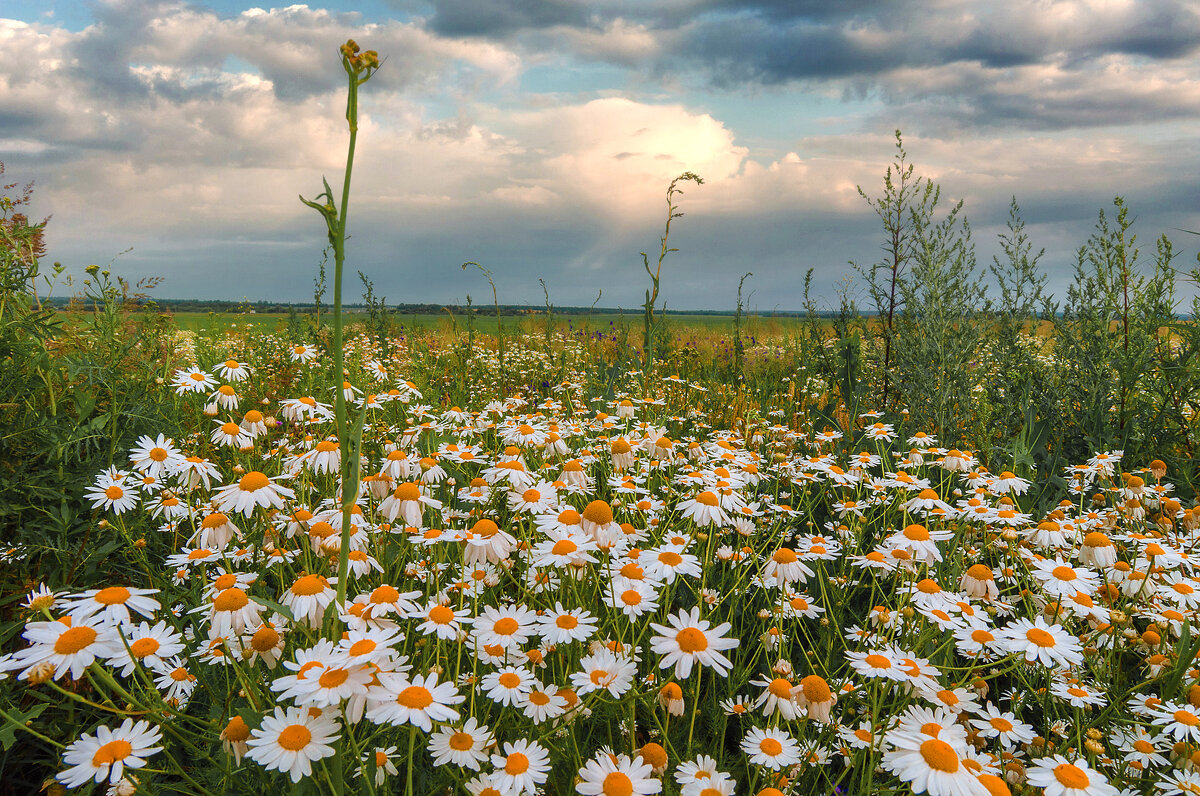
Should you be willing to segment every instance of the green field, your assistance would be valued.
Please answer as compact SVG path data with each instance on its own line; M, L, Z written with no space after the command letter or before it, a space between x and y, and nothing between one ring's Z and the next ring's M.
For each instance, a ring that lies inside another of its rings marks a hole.
M169 314L178 328L191 331L208 331L252 328L259 331L284 330L287 323L287 315L283 313L222 313L176 312ZM623 315L606 313L589 316L576 314L555 316L556 326L600 331L622 324L640 332L642 320L640 315L632 311ZM732 314L670 314L664 317L666 324L681 331L732 332L735 318ZM396 312L391 317L397 326L450 331L456 324L461 332L467 328L468 317L461 313L428 313L412 314ZM747 315L743 318L744 333L751 335L758 333L771 335L782 334L795 330L805 320L794 316L778 317ZM502 315L501 322L506 330L533 331L543 329L544 317L536 315ZM496 333L496 317L480 312L474 318L474 328L481 333ZM351 311L344 315L349 323L365 319L365 312ZM302 323L311 323L313 315L306 313L298 316ZM322 314L322 323L331 323L331 315Z

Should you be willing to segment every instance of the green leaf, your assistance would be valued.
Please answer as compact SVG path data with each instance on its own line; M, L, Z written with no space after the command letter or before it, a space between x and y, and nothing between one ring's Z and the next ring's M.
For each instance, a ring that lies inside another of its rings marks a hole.
M267 598L256 596L250 596L250 599L278 613L286 618L291 622L296 621L290 608L284 606Z
M32 706L28 711L24 711L14 706L8 713L11 720L6 720L0 730L0 746L4 751L8 751L16 741L16 734L17 725L11 722L16 722L23 726L37 717L48 707L48 703L40 703Z

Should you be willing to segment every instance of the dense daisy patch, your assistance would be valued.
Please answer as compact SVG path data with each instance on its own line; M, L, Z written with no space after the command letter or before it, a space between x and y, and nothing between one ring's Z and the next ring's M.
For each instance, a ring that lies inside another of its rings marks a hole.
M1059 474L989 473L970 451L941 447L935 434L868 413L845 429L813 428L783 413L718 427L726 411L694 384L667 378L653 398L584 395L578 376L517 395L493 386L498 362L482 356L478 406L434 406L404 371L415 363L403 352L385 361L366 339L355 339L349 381L323 388L317 348L300 340L283 347L295 394L269 398L257 385L272 375L231 351L177 371L173 386L195 432L183 439L146 435L86 493L105 533L120 535L139 578L68 593L41 586L26 597L20 645L3 658L5 701L79 717L74 736L43 739L62 750L58 782L72 789L105 782L112 792L275 792L305 781L323 792L466 792L491 796L573 792L604 796L926 792L938 796L1027 792L1063 796L1200 792L1200 640L1191 623L1200 607L1200 582L1192 573L1200 511L1180 505L1162 462L1126 463L1120 451L1102 451ZM358 478L346 474L332 408L336 389L365 417ZM1054 477L1064 487L1059 505L1036 510L1030 485ZM512 341L508 368L545 364L533 341ZM349 549L346 582L337 576L344 539ZM344 489L355 495L346 525L340 502Z

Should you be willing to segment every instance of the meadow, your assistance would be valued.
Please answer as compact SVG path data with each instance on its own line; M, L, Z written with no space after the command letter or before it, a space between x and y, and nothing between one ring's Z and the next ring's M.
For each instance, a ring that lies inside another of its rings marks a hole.
M935 186L914 174L898 137L895 163L875 200L890 256L858 270L866 308L849 299L785 320L735 315L687 318L660 312L674 273L669 236L687 174L670 183L660 253L645 257L647 306L635 317L407 317L369 301L365 312L291 316L165 316L110 270L91 266L69 314L42 305L44 227L20 214L29 192L6 197L2 216L0 550L0 787L14 793L419 793L733 796L807 793L1095 796L1200 793L1199 579L1195 578L1200 332L1176 296L1183 279L1169 240L1142 256L1121 199L1080 248L1075 285L1060 301L1051 296L1015 204L1000 259L981 268L958 208L939 207ZM348 206L327 187L311 204L327 224L340 289ZM342 52L351 108L379 62L349 42Z

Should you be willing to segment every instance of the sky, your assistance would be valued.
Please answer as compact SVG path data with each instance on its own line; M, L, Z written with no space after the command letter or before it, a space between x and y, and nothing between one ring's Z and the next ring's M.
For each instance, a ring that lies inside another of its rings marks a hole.
M1200 230L1200 5L1191 0L552 0L366 0L264 8L233 0L6 0L0 7L0 154L6 182L35 180L34 216L50 215L48 256L76 275L95 262L129 278L162 277L156 297L309 301L325 241L324 223L297 198L320 193L322 175L339 187L346 154L345 81L336 48L349 37L379 52L385 64L360 93L360 125L348 228L345 296L358 300L362 270L389 303L491 301L490 288L468 260L492 271L502 304L542 304L544 279L553 304L637 308L648 282L638 252L658 252L668 182L688 170L705 182L685 187L663 272L662 295L670 309L730 309L745 272L751 310L799 309L809 268L817 301L832 305L841 290L865 304L867 297L850 264L879 260L883 230L857 188L877 197L900 129L915 173L938 183L945 208L962 199L983 279L1015 196L1056 295L1065 296L1077 250L1117 194L1130 205L1146 267L1160 233L1173 238L1184 271L1194 265L1199 238L1175 230Z

